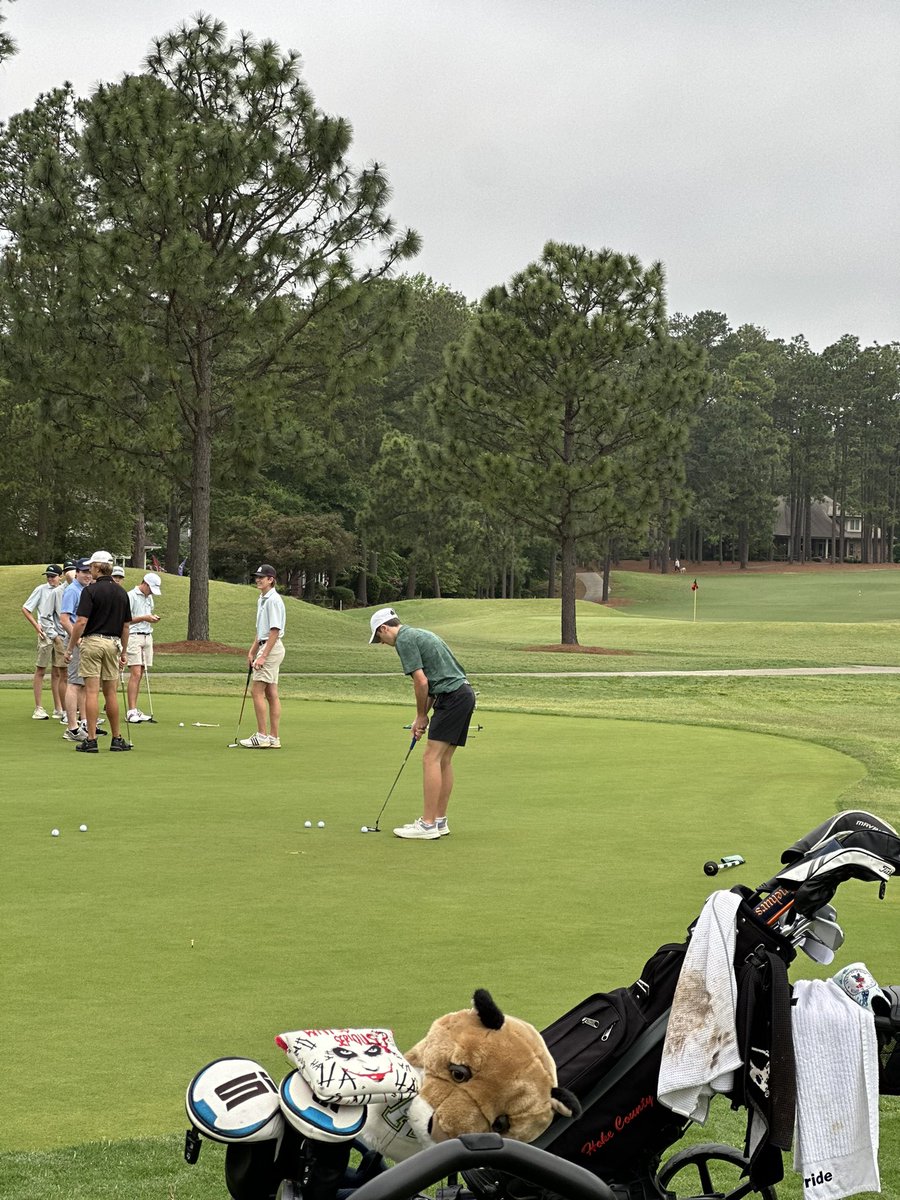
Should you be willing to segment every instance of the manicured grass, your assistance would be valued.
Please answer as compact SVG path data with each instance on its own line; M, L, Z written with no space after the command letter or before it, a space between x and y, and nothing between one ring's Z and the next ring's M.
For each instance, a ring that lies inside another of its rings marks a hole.
M43 763L42 787L8 791L2 810L7 918L0 939L5 971L1 1021L8 1035L7 1067L20 1082L19 1103L2 1131L5 1146L33 1148L92 1139L148 1136L172 1130L186 1081L203 1062L226 1053L249 1054L278 1071L274 1034L304 1024L387 1023L404 1046L418 1039L435 1016L467 1003L474 987L487 985L510 1011L543 1025L588 992L632 980L655 945L681 934L709 891L703 860L738 851L752 862L753 882L774 872L784 842L822 819L863 773L854 759L808 743L715 729L495 713L461 755L451 837L431 845L360 833L361 824L372 824L407 747L402 708L291 703L285 718L285 750L265 755L226 749L228 702L207 697L199 719L223 722L221 729L178 728L198 702L161 697L157 725L134 730L134 754L80 756L47 724L13 720L19 696L0 695L0 712L17 758ZM418 812L418 764L410 760L383 825ZM29 1065L51 1030L54 1067L68 1082L58 1094ZM139 1070L110 1071L124 1054Z
M770 573L754 570L699 575L696 602L697 621L760 622L818 622L854 624L896 620L900 609L900 566L871 568L860 566L832 571L808 572L787 570ZM648 572L623 571L613 573L612 599L627 601L627 607L619 610L623 616L648 617L694 621L694 598L691 588L692 574L662 576Z
M525 648L559 643L559 602L550 600L496 601L449 600L399 601L395 607L405 622L439 630L472 674L501 671L536 672L714 669L747 666L900 665L900 570L860 570L807 575L756 574L702 577L698 621L691 621L688 576L649 576L634 572L614 572L615 595L629 600L625 606L608 608L582 601L576 606L581 647L600 647L621 652L614 655L532 653ZM396 671L395 657L387 648L368 646L368 619L374 609L337 612L289 600L286 672L359 672L367 674ZM31 672L34 664L33 637L21 614L21 605L40 576L38 567L0 567L0 672ZM254 589L211 581L211 639L246 650L253 636ZM181 641L186 633L188 579L166 576L157 609L163 618L156 631L156 642ZM158 655L155 672L242 672L243 658L233 655ZM129 572L129 587L140 573Z
M581 641L631 651L627 656L533 654L519 648L558 641L557 602L426 601L397 604L403 619L441 631L473 675L484 729L459 756L452 837L432 846L358 834L360 824L372 822L409 744L410 690L388 648L367 646L368 614L289 605L289 669L329 675L284 675L284 751L264 757L231 749L245 675L244 659L230 656L161 656L154 674L155 727L137 728L135 754L82 759L49 723L31 723L28 685L0 687L7 777L24 779L0 799L0 838L3 844L0 1017L20 1093L5 1122L0 1193L11 1200L40 1196L222 1197L221 1149L210 1145L194 1171L179 1162L183 1088L194 1069L222 1053L246 1053L280 1071L273 1033L305 1021L386 1021L408 1045L436 1014L467 1004L473 987L486 985L509 1011L542 1024L591 991L630 981L658 943L680 936L710 888L700 869L704 858L739 851L749 861L722 881L756 884L775 870L782 847L839 807L866 807L898 823L900 760L896 731L900 678L888 676L771 679L564 677L559 672L898 662L900 624L871 615L853 624L815 622L832 600L812 604L807 624L793 620L784 575L753 578L774 585L765 625L735 601L728 620L685 621L676 578L621 577L665 589L627 609L578 605ZM862 959L886 982L896 982L897 895L878 905L876 888L850 882L835 901L847 935L845 962ZM28 568L1 568L0 573L0 670L31 670L31 638L18 609L36 578ZM252 629L253 589L213 585L212 638L245 647ZM884 1194L900 1194L900 1121L895 1101L882 1100ZM382 826L409 819L418 808L418 754L409 761ZM159 610L182 624L165 637L183 637L188 581L166 578ZM721 1111L695 1138L741 1141L743 1119ZM791 971L797 979L830 973L802 958ZM787 1200L802 1194L793 1179L778 1191ZM219 729L194 729L194 720L220 723ZM201 668L202 679L167 673Z

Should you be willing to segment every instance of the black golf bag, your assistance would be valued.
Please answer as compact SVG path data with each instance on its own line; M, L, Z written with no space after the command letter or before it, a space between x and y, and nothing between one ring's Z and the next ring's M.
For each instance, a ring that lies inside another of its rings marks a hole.
M900 839L891 827L868 812L841 812L784 851L781 871L755 890L738 886L734 965L738 995L736 1026L743 1065L735 1074L731 1103L748 1111L748 1140L744 1156L730 1147L706 1147L749 1171L751 1188L743 1186L733 1195L774 1195L770 1185L782 1178L782 1151L790 1146L794 1123L795 1085L787 968L807 939L816 940L816 922L841 883L850 878L886 883L900 867ZM657 1084L669 1011L690 936L685 943L664 945L649 959L636 983L589 997L542 1031L557 1067L559 1085L572 1091L583 1104L579 1116L557 1118L533 1146L611 1185L599 1191L618 1200L670 1200L659 1165L663 1155L681 1137L690 1122L659 1103ZM283 1179L282 1200L334 1200L380 1175L386 1166L376 1153L367 1153L356 1171L349 1170L349 1130L310 1129L305 1135L278 1116L278 1089L259 1065L249 1060L221 1060L199 1072L188 1089L188 1110L192 1123L184 1156L192 1162L199 1148L198 1134L227 1144L226 1181L233 1200L272 1200ZM556 1193L545 1181L530 1183L500 1169L474 1166L461 1174L475 1200L550 1200ZM886 988L892 1002L891 1015L877 1018L882 1066L881 1085L885 1094L900 1094L900 989ZM299 1112L284 1104L291 1096L281 1083L281 1109L296 1122ZM765 1131L749 1155L751 1122ZM764 1076L770 1083L764 1094L757 1081Z

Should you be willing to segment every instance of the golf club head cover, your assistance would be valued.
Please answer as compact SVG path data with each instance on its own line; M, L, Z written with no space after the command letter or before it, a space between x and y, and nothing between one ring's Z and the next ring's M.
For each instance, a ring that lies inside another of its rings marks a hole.
M199 1071L188 1085L185 1102L188 1117L193 1127L204 1137L227 1144L255 1142L273 1139L280 1140L284 1130L278 1088L267 1072L258 1062L246 1058L228 1057L213 1061Z
M331 1104L318 1100L299 1070L294 1069L281 1081L279 1096L282 1111L290 1124L306 1137L318 1142L336 1143L354 1140L359 1135L366 1121L367 1109L365 1105Z
M418 1091L418 1077L413 1068L396 1047L391 1030L377 1028L300 1030L280 1034L274 1039L306 1081L319 1103L358 1106L378 1101L383 1103L401 1101L415 1096Z

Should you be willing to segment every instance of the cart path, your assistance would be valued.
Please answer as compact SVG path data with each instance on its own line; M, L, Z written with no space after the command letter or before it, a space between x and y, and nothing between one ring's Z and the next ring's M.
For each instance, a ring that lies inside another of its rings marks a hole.
M473 678L644 678L787 677L881 675L900 675L900 666L876 665L849 665L841 667L740 668L734 669L615 671L570 671L472 672ZM307 672L281 671L281 678L398 678L398 672ZM244 678L242 673L214 671L204 672L179 672L157 671L155 677L162 679L187 678ZM30 674L0 674L0 682L30 682L34 676Z

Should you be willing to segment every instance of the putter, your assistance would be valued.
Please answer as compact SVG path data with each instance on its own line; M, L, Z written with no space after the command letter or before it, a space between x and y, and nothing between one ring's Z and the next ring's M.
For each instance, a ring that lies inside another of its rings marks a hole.
M218 723L214 724L198 722L192 722L193 727L204 728L219 728L220 726Z
M125 714L125 718L122 724L126 728L128 724L127 717L127 700L125 680L125 676L124 672L120 672L120 680L123 705L123 710ZM133 742L130 735L127 743L129 746L133 746ZM120 727L120 732L124 739L124 734Z
M368 827L368 832L381 832L379 823L389 800L410 755L417 743L417 739L413 737L399 770L390 788L376 820L374 827Z
M246 700L248 692L253 669L251 663L248 668L242 702L241 705L239 718L234 741L228 744L228 748L236 748L238 745L238 741L243 715Z
M150 684L150 673L149 668L144 662L144 649L142 644L141 651L141 664L143 668L144 679L146 687L150 712L149 719L149 723L156 723L153 713L153 709L152 694Z
M478 732L483 731L485 727L480 724L473 725L475 726L470 725L469 732ZM406 730L411 730L412 726L411 724L407 724L402 727Z

